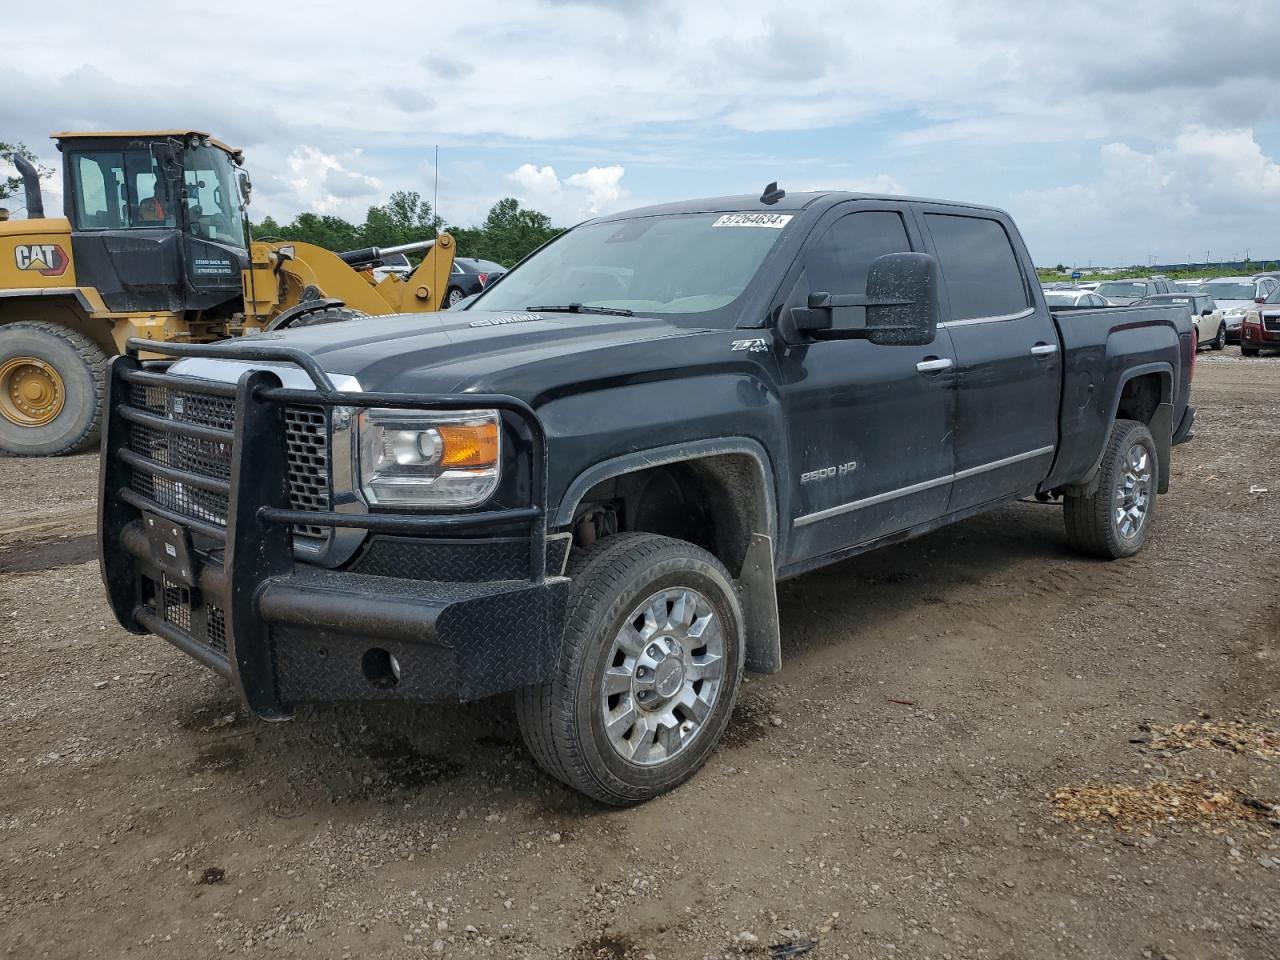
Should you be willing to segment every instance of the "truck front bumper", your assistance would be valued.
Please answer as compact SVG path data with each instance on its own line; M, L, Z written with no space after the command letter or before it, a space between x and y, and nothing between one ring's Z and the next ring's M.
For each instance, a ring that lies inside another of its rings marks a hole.
M100 477L99 547L102 576L117 620L129 631L158 635L231 681L248 707L262 718L284 718L300 703L396 700L427 702L476 699L551 679L560 649L568 580L547 573L549 544L545 527L545 441L533 412L512 397L422 398L339 393L301 357L281 347L259 348L263 358L219 346L137 344L147 351L300 364L316 379L316 391L285 390L270 369L245 372L228 398L228 385L168 375L163 366L144 368L134 354L113 359L109 380ZM285 405L303 403L311 407L423 405L491 405L512 413L528 439L535 466L529 506L487 512L426 516L299 511L291 504ZM429 545L438 537L483 547L489 531L527 529L527 571L495 570L493 580L467 582L392 576L322 569L295 560L293 528L301 525L352 526ZM220 394L235 420L208 414ZM567 542L557 539L551 549L557 571ZM148 404L148 391L166 392L168 406Z

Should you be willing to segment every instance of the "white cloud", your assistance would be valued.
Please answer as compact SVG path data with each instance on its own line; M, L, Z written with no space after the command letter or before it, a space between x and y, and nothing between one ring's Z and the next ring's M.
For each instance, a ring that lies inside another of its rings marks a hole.
M1217 259L1237 259L1252 245L1252 254L1274 255L1275 247L1259 248L1258 243L1280 240L1274 228L1268 236L1257 231L1255 223L1260 214L1273 208L1280 195L1280 163L1265 155L1250 129L1216 129L1192 124L1174 136L1167 146L1145 151L1118 141L1099 147L1100 174L1096 180L1015 194L1009 204L1039 262L1068 261L1074 253L1119 262L1144 250L1159 263L1202 259L1207 251ZM1080 251L1063 250L1062 236L1079 237Z
M839 178L803 187L802 191L834 190L873 194L907 195L909 191L895 178L887 174L882 173L870 177L854 178Z
M324 214L335 214L358 220L362 219L365 209L380 198L382 183L378 178L348 169L347 164L359 160L359 153L344 159L311 146L303 145L294 149L286 161L288 173L284 177L269 179L273 189L267 191L268 202L273 206L292 204L294 208Z
M552 166L538 167L526 162L506 177L513 186L516 197L521 203L547 213L555 223L568 224L622 208L629 193L620 185L626 169L622 166L592 167L584 171L560 178Z

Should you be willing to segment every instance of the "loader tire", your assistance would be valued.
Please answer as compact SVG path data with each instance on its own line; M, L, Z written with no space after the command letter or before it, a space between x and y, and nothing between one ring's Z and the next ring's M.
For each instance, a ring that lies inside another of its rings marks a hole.
M1078 553L1108 559L1117 559L1134 555L1142 548L1149 534L1156 510L1159 481L1159 461L1154 440L1146 425L1132 420L1120 419L1114 422L1102 459L1098 484L1092 495L1064 495L1064 517L1068 542Z
M369 316L364 312L344 307L331 307L300 315L289 324L289 328L295 328L325 324L363 318Z
M98 442L105 385L107 355L103 348L84 334L56 324L37 321L19 321L0 327L0 452L14 456L51 456L81 452Z

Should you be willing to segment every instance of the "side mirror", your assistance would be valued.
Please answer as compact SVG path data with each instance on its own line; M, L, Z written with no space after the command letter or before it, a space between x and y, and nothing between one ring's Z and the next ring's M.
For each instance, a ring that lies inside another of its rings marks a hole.
M862 295L847 295L818 292L809 294L806 308L792 308L790 320L792 328L817 340L865 339L876 345L926 345L935 339L939 313L938 297L939 283L937 261L926 253L905 252L882 255L871 263L867 276L866 293ZM846 325L836 325L836 311L849 315L857 306L865 309L861 319L851 317Z
M1210 308L1206 308L1201 311L1201 316L1211 316L1213 312Z

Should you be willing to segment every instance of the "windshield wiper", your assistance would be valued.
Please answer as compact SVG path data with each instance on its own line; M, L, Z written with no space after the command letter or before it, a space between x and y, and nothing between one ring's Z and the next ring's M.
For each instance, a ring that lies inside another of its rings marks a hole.
M615 315L630 317L635 315L633 310L621 308L589 306L578 302L565 305L528 306L525 310L551 312L564 312L582 314Z

